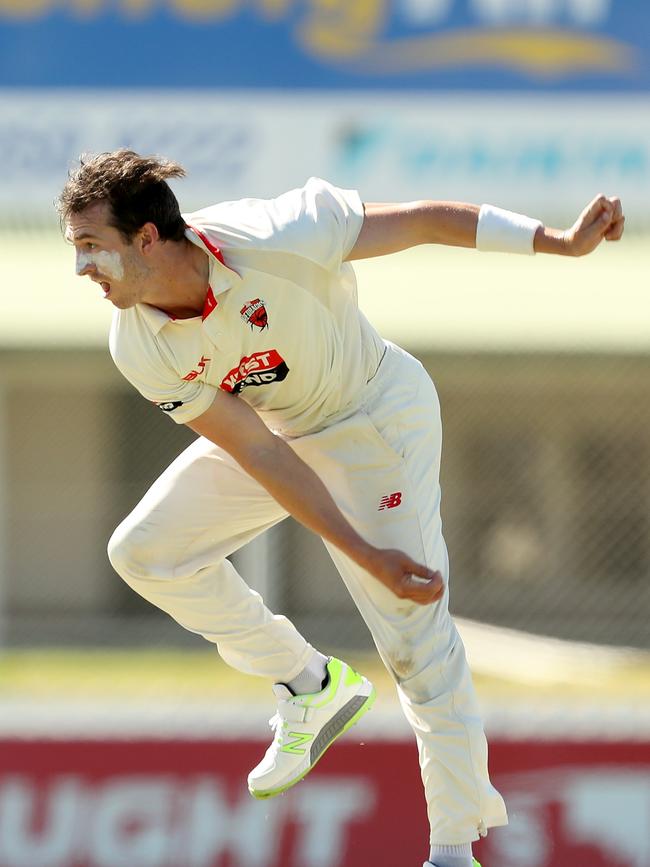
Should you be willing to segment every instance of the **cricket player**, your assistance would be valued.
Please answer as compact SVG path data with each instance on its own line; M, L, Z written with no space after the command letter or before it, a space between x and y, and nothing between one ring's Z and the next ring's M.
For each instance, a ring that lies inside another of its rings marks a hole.
M472 867L472 844L490 828L507 823L505 804L488 777L486 742L462 644L448 611L448 559L441 526L439 477L441 433L439 406L434 386L419 361L382 339L359 310L352 261L432 243L522 254L547 253L578 257L622 236L624 220L619 199L598 195L565 232L543 226L540 221L491 206L426 200L399 204L363 204L358 194L315 178L275 199L225 202L183 216L167 180L185 174L178 163L121 150L83 159L69 176L58 203L67 238L75 246L77 274L89 277L115 309L109 347L117 366L131 383L175 422L187 425L200 436L167 469L110 538L109 555L114 568L131 587L187 628L214 643L225 661L240 671L268 678L278 701L272 745L247 779L250 792L259 799L282 793L305 776L333 741L370 709L375 693L368 680L345 663L315 650L285 617L271 613L229 562L228 555L290 514L321 537L370 630L383 661L396 682L400 701L417 741L431 831L428 867Z

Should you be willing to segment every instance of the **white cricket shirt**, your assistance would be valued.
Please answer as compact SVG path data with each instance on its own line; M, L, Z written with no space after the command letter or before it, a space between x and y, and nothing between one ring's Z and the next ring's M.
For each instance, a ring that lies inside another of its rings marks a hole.
M314 432L356 407L362 390L378 368L384 348L382 340L358 309L355 275L351 265L343 261L354 245L363 222L363 205L357 192L340 189L313 177L303 186L271 200L248 199L222 203L185 216L188 239L206 251L210 259L209 289L202 317L175 321L159 309L143 304L115 312L110 335L110 350L117 367L136 388L179 423L188 422L207 411L218 389L237 394L255 409L272 430L291 436Z

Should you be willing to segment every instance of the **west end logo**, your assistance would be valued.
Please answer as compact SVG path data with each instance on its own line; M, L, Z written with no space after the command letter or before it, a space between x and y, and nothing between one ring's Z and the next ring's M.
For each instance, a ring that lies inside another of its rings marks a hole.
M240 313L242 319L250 325L251 329L256 328L260 330L268 329L268 316L265 306L265 302L261 299L257 298L250 301L241 308Z

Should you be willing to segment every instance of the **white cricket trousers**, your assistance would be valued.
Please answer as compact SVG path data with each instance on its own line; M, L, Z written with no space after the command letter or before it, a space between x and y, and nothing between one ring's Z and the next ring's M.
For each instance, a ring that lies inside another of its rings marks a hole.
M225 557L286 516L286 512L226 452L200 437L171 464L112 536L108 552L114 568L135 591L172 616L182 626L216 644L223 659L238 670L287 683L303 669L314 650L285 617L272 614ZM448 611L448 588L440 602L424 607L398 598L336 548L326 543L334 562L370 630L383 661L396 682L403 710L416 735L433 844L452 845L475 841L490 827L507 823L504 801L490 783L487 767L487 746L462 643ZM296 453L316 471L349 521L363 537L376 546L402 549L414 559L440 571L448 583L448 558L441 527L439 472L441 445L440 405L433 384L420 362L390 343L378 372L365 389L358 412L316 433L289 440Z

